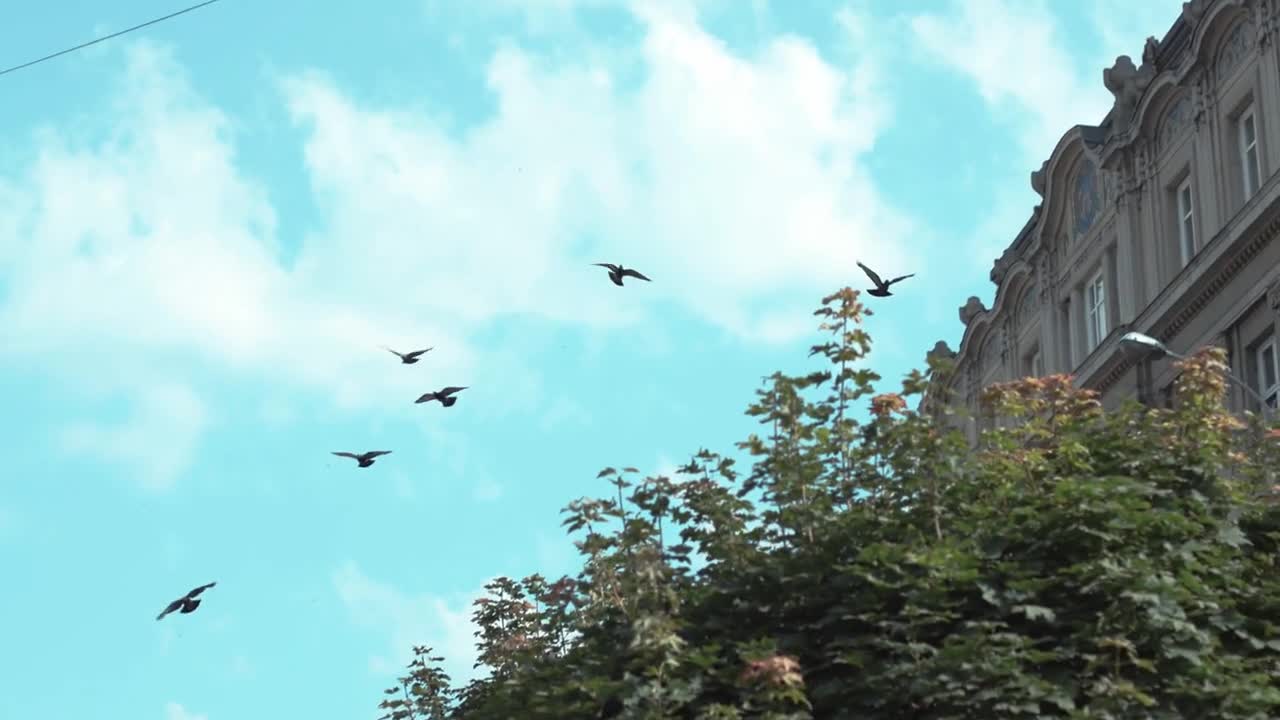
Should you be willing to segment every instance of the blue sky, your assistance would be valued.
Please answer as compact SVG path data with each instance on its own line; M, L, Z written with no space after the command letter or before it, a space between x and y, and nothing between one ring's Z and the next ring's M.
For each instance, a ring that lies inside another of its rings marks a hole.
M855 258L891 274L917 272L870 320L874 366L891 390L937 340L959 341L958 308L971 293L990 301L989 267L1037 202L1027 180L1071 124L1098 122L1111 104L1100 71L1171 25L1182 3L1009 0L862 3L662 0L385 0L375 16L356 4L224 0L194 13L0 78L0 375L9 452L0 488L0 717L240 720L375 717L378 698L416 643L436 646L458 678L471 672L470 600L491 576L571 572L578 566L557 511L572 498L606 492L595 473L606 464L667 472L701 447L727 452L754 427L741 413L764 374L804 370L819 298L845 284L866 287ZM10 66L177 9L171 0L51 1L12 7L0 29L0 66ZM170 598L215 579L198 613L153 620ZM616 289L593 261L634 265L654 279ZM453 408L411 403L421 392L450 384L470 386ZM329 452L393 449L366 471ZM382 346L436 349L416 366L401 366Z

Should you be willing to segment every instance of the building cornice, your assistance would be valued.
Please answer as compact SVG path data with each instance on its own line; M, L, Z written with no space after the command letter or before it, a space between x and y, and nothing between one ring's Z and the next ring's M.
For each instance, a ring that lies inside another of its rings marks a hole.
M1162 290L1127 327L1114 329L1108 339L1113 339L1129 329L1137 329L1168 344L1258 255L1280 234L1280 175L1273 175L1250 203L1207 244L1205 250ZM1118 353L1105 342L1080 366L1077 378L1080 385L1101 391L1109 390L1134 364L1134 360Z

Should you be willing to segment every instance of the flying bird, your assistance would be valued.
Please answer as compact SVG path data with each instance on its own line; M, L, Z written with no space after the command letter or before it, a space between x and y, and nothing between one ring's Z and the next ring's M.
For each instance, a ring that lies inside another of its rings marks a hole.
M194 588L185 595L169 604L156 618L157 621L161 620L167 615L176 611L187 614L195 611L202 601L196 598L204 591L215 586L217 582L212 582L205 585Z
M356 460L359 468L365 468L372 465L377 457L391 453L393 451L369 451L358 455L350 452L332 452L333 455L351 458Z
M886 297L891 295L889 288L893 284L914 276L914 273L894 278L888 281L883 281L879 275L861 262L856 263L863 270L876 286L876 287L867 291L869 295L877 297Z
M433 400L437 400L445 407L451 407L457 402L457 398L452 396L468 387L449 386L438 391L425 393L416 400L414 404L429 402Z
M412 364L417 363L422 355L434 348L429 348L422 350L414 351L407 353L401 353L391 348L383 346L385 349L399 357L403 364Z
M623 286L623 277L633 277L641 280L650 281L650 279L636 270L628 268L624 268L623 266L609 263L596 263L593 265L607 268L609 271L609 277L614 284L618 286Z

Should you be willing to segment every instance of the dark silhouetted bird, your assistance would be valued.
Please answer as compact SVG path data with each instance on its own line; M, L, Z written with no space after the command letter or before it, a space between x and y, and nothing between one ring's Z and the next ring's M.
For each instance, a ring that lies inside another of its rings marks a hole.
M650 279L636 270L609 263L596 263L593 265L607 268L609 271L609 277L615 285L623 286L623 277L633 277L641 280L650 281Z
M467 386L449 386L438 391L425 393L416 400L414 404L429 402L433 400L437 400L445 407L451 407L457 402L457 398L452 396L456 393L466 389Z
M393 349L384 346L385 349L399 357L403 364L413 364L419 361L420 357L434 348L427 348L427 349L415 351L407 353L401 353Z
M360 454L356 454L348 452L332 452L333 455L351 458L356 460L359 468L365 468L374 464L376 458L383 455L389 454L393 451L370 451Z
M876 287L867 291L869 295L877 297L886 297L891 295L889 288L893 284L914 276L914 274L910 274L891 279L887 282L882 280L879 275L861 262L856 263L863 270L876 286Z
M156 618L157 621L161 620L167 615L176 611L187 614L195 611L201 602L197 597L206 590L215 586L217 582L212 582L205 585L194 588L185 595L169 604Z

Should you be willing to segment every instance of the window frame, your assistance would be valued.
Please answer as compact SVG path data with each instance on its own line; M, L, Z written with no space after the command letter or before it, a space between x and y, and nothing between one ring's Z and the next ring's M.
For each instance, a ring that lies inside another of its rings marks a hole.
M1085 288L1084 297L1086 306L1084 315L1086 324L1086 355L1094 351L1106 337L1107 329L1107 293L1104 270L1100 268L1090 278Z
M1275 409L1280 405L1280 354L1280 348L1277 344L1276 337L1272 335L1256 347L1254 356L1257 367L1257 384L1258 394L1270 408ZM1270 367L1273 377L1273 381L1271 385L1266 384L1267 363L1264 358L1268 350L1271 354Z
M1178 231L1180 255L1183 267L1189 264L1198 251L1196 215L1194 211L1194 201L1195 197L1190 172L1178 185L1175 191L1175 208ZM1184 206L1184 192L1186 199Z
M1256 110L1253 103L1251 102L1240 114L1237 121L1237 139L1242 167L1244 198L1247 203L1259 190L1262 182L1261 152ZM1246 141L1246 127L1252 129L1253 139L1251 144ZM1249 156L1252 151L1252 162Z

